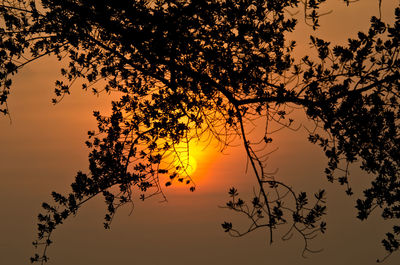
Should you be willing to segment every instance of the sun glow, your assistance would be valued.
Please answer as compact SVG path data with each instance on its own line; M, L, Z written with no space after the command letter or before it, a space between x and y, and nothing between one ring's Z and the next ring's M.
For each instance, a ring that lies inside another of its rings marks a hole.
M212 144L194 140L187 142L182 142L174 146L171 150L168 160L169 166L169 172L175 177L170 180L174 186L182 186L186 187L195 185L202 183L207 180L208 172L209 167L217 153L217 149ZM176 176L173 174L176 173Z
M195 158L191 155L187 154L183 153L185 154L177 154L173 164L179 175L187 175L192 176L195 172L197 168L197 162Z

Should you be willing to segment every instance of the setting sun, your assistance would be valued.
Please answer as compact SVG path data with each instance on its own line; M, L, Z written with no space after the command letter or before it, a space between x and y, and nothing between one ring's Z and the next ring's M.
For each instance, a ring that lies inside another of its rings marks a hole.
M185 142L182 142L174 146L171 150L169 154L167 154L168 157L166 166L171 174L176 173L177 177L172 181L174 186L180 183L186 184L190 183L195 185L207 181L208 177L208 170L213 157L215 157L217 153L216 145L207 141L199 141L192 139L189 143Z
M197 162L195 158L191 155L187 155L187 154L180 155L178 154L175 159L174 162L174 166L177 170L178 174L183 175L187 175L192 176L195 172L197 168Z

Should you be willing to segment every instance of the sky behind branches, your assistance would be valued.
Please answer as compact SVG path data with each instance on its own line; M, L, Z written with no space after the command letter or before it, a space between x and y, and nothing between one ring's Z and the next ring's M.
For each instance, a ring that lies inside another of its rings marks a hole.
M320 149L308 143L306 131L302 129L296 132L285 130L275 135L274 145L280 148L270 156L268 164L271 171L278 169L277 178L289 184L297 191L315 192L321 187L327 187L328 202L327 231L326 235L311 242L313 249L324 249L321 253L307 255L307 260L301 257L303 242L295 236L287 242L280 239L285 230L279 230L274 236L274 244L270 247L267 231L260 230L242 238L230 238L219 225L226 220L245 225L247 220L239 218L231 211L219 208L229 200L227 190L233 186L238 188L244 199L250 199L256 178L246 172L246 160L244 149L240 146L229 148L222 153L210 144L205 151L201 146L194 176L197 186L196 192L192 193L186 188L172 186L164 190L169 202L160 202L162 197L155 197L144 202L136 200L132 214L130 206L126 206L118 212L110 230L103 230L104 204L100 197L83 207L77 217L69 220L54 232L54 243L49 250L50 264L65 265L74 264L78 265L135 264L147 265L220 264L263 264L267 265L320 264L330 265L343 264L375 264L376 258L381 258L384 253L379 242L392 223L384 224L374 217L366 222L358 221L354 207L356 196L346 197L343 189L337 185L328 183L322 173L326 162ZM0 263L9 265L28 264L30 255L34 252L32 245L36 232L36 217L40 210L41 202L50 199L50 192L54 190L61 193L69 192L69 186L78 170L87 170L88 149L83 145L87 138L87 131L96 128L96 123L91 114L94 109L106 114L109 110L111 97L104 94L98 97L82 91L78 86L56 106L51 105L54 83L59 76L60 64L52 58L46 58L41 61L28 66L16 76L9 101L12 123L4 116L0 121L0 206L2 210L0 217ZM339 44L360 30L367 30L370 15L379 15L377 0L358 1L347 8L340 0L330 0L331 6L325 5L326 11L333 10L332 14L322 17L320 33L327 39ZM300 15L300 25L293 35L293 39L301 39L296 50L297 56L312 53L306 41L311 30L304 25ZM350 182L357 195L369 182L368 178L353 165ZM388 23L399 0L388 0L382 2L382 15ZM393 265L400 263L400 254L395 254L384 264ZM303 117L301 112L294 114Z

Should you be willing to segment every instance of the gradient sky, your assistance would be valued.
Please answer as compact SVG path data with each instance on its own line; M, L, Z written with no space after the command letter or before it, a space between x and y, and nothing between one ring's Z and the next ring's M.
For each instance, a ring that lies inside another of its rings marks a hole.
M54 243L49 250L50 264L65 265L104 265L112 264L169 265L204 264L233 265L248 264L281 265L323 264L327 265L346 264L376 264L375 260L384 254L380 241L391 225L373 217L365 223L357 220L354 206L355 196L348 198L338 185L328 183L323 175L325 160L320 149L307 142L305 131L284 131L275 138L279 150L269 157L270 170L280 169L276 176L298 190L314 192L320 187L326 188L328 196L327 234L312 242L314 249L324 248L321 253L311 254L305 259L301 257L303 242L295 237L289 241L283 241L279 238L286 230L276 231L274 245L268 245L268 231L260 230L242 238L232 238L222 231L221 222L232 220L243 224L248 220L238 218L233 212L217 207L224 205L228 199L227 192L230 187L236 186L241 194L250 194L255 183L254 176L245 173L246 159L242 146L233 147L221 153L210 145L198 162L197 174L201 173L196 192L191 193L186 189L172 187L165 189L168 201L161 203L159 196L143 202L135 201L135 207L131 215L129 205L118 212L110 230L103 230L104 203L100 197L81 208L79 215L69 220L54 232ZM28 260L34 250L31 244L36 235L36 219L42 201L49 200L51 191L67 192L77 170L86 170L88 150L83 144L87 137L87 131L95 128L96 124L91 114L93 110L108 111L111 97L106 95L96 97L82 91L77 87L60 104L51 105L54 83L59 75L59 65L53 58L46 58L41 61L26 67L16 76L9 101L12 123L5 117L0 118L0 209L0 264L9 265L29 264ZM369 16L379 14L376 0L366 0L355 3L348 8L338 0L331 0L332 6L325 6L326 10L334 10L332 14L321 18L321 34L334 42L340 43L359 30L367 29ZM351 173L350 183L358 195L371 179L358 170L355 165ZM301 55L311 51L305 40L311 30L301 24L293 37L302 40L296 52ZM383 17L392 17L394 6L399 4L399 0L385 0L383 4ZM400 254L395 254L384 264L391 265L400 264Z

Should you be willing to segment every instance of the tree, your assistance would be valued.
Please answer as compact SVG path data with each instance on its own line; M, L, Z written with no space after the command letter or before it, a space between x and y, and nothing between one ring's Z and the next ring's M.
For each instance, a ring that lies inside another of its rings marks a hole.
M348 182L348 164L359 163L364 171L374 176L374 180L357 202L358 218L364 220L374 211L381 211L382 219L396 219L400 218L399 141L399 67L400 7L395 10L396 19L394 25L386 25L377 17L372 17L369 31L349 40L347 44L331 47L330 43L313 35L310 39L318 54L317 60L307 56L296 62L292 53L296 43L287 39L287 34L295 29L297 21L289 13L303 4L305 19L314 29L318 29L319 7L323 0L244 1L171 1L49 0L35 1L2 1L0 8L2 19L0 50L1 112L8 115L7 98L12 84L11 77L27 64L49 54L69 63L61 70L65 80L56 81L54 104L67 94L76 80L83 80L82 88L95 92L121 92L121 99L112 103L112 116L106 117L95 111L99 129L89 132L89 173L78 172L69 195L53 192L54 203L43 203L44 212L39 214L38 239L33 245L43 247L43 253L33 256L31 262L47 262L46 249L52 242L50 237L55 228L93 197L103 195L108 209L103 226L109 228L116 210L124 204L131 203L136 190L142 200L162 192L162 185L168 186L177 181L186 182L193 192L196 186L185 170L188 165L182 154L175 149L178 144L185 144L204 135L211 135L227 146L233 136L240 136L258 184L258 191L249 204L239 197L235 187L230 190L228 208L246 215L254 223L242 234L229 221L221 225L227 232L239 236L257 229L267 229L272 243L274 230L283 224L290 224L288 233L297 232L305 239L304 251L311 251L307 242L327 228L322 218L326 211L324 189L317 192L312 203L306 193L296 191L265 171L264 152L272 140L271 123L294 129L297 122L290 117L291 109L301 107L316 126L309 134L310 142L320 145L329 161L325 171L328 180L345 186L347 195L353 194ZM395 226L381 242L389 255L400 248L400 226ZM249 125L254 118L264 120L266 129L261 139L252 139ZM179 167L169 162L177 159ZM161 184L163 177L170 179ZM287 207L289 201L294 207Z

